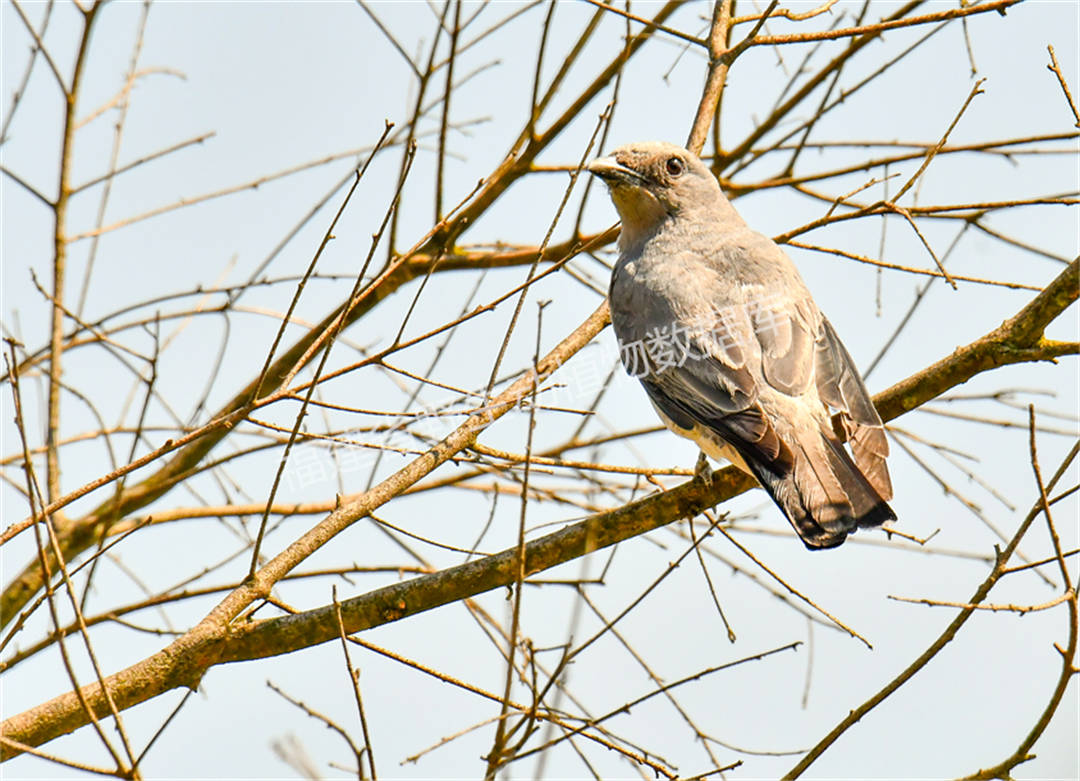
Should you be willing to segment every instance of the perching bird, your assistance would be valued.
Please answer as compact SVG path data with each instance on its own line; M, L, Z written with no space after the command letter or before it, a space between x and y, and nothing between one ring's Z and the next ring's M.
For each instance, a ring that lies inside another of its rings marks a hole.
M613 271L609 293L611 316L625 370L640 380L666 427L692 440L713 459L725 458L756 478L782 510L809 549L837 547L858 527L874 526L896 517L887 503L893 493L886 463L888 445L880 418L848 352L811 297L793 263L774 241L750 229L729 203L709 168L695 155L671 143L649 142L622 146L610 156L592 161L587 169L606 182L621 220L620 254ZM853 461L834 428L828 408L838 411L838 425L852 447Z

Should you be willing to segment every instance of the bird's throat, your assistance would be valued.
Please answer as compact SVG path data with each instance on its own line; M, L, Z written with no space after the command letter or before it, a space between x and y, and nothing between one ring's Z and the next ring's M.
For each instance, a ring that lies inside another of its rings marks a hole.
M667 212L659 201L650 193L639 187L614 187L611 194L621 220L622 229L618 243L619 251L624 252L641 244L655 233L659 226L668 216Z

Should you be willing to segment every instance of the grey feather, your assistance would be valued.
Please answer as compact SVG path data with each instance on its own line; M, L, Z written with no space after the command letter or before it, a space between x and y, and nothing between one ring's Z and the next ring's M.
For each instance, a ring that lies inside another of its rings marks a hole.
M640 380L666 426L695 441L713 458L726 457L754 475L772 497L809 548L838 546L853 530L896 517L885 502L893 495L886 464L888 447L881 421L847 351L814 302L792 262L774 242L749 228L723 195L714 176L697 157L674 145L652 142L627 146L589 165L589 170L606 181L621 218L620 255L613 272L609 294L613 324L625 369ZM830 422L829 407L838 413L839 435ZM855 461L841 443L844 438L850 442Z

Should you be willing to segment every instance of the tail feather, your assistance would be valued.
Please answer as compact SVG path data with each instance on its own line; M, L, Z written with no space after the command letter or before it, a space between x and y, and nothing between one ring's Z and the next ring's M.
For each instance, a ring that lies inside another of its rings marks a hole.
M789 468L779 473L757 459L747 458L747 464L757 479L784 513L806 546L811 549L833 548L841 544L849 534L859 528L879 525L887 520L895 520L896 516L879 491L861 471L841 444L828 432L822 431L803 436L793 449L798 453Z

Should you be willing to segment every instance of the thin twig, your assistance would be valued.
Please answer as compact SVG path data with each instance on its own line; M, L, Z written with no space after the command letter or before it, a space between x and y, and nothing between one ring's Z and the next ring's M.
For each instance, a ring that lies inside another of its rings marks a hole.
M1047 49L1051 59L1051 63L1047 67L1050 71L1054 73L1060 85L1067 102L1075 120L1075 127L1080 128L1080 112L1070 90L1058 63L1054 49L1052 45L1048 45Z

